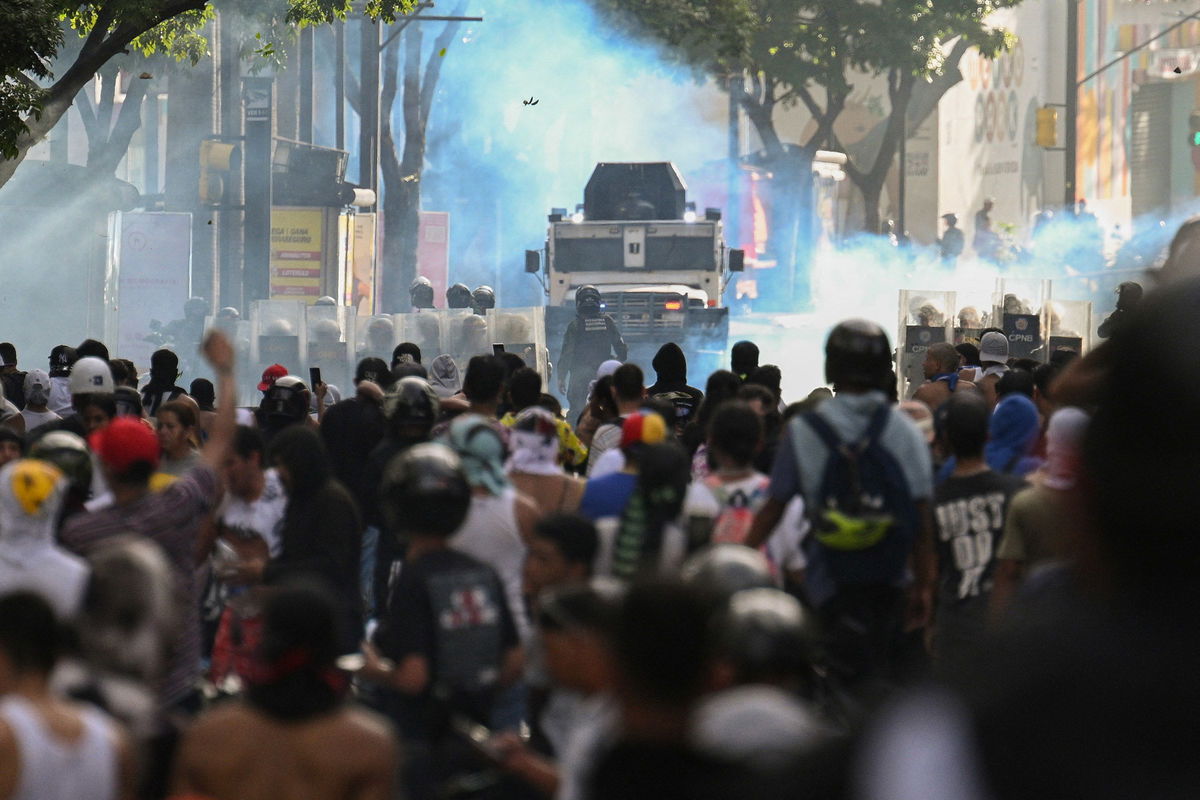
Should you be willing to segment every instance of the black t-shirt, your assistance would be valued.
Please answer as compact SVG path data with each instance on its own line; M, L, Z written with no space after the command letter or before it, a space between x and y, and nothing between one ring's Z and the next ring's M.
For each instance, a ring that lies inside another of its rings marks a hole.
M421 738L427 735L426 725L434 692L447 700L453 710L487 722L504 654L520 642L501 581L494 569L461 552L448 548L426 554L405 564L396 580L374 641L384 655L396 662L414 654L425 658L429 668L429 687L421 697L397 697L395 705L397 722L404 736Z
M320 426L320 433L325 445L334 474L352 493L366 521L372 524L375 520L373 487L368 488L366 481L368 457L384 437L385 421L382 409L379 405L356 397L341 401L327 410Z
M949 478L935 489L934 510L937 535L938 573L937 622L939 649L943 644L948 648L975 641L983 628L988 599L992 588L995 558L1003 532L1009 502L1013 494L1025 484L1021 478L988 470L975 475Z

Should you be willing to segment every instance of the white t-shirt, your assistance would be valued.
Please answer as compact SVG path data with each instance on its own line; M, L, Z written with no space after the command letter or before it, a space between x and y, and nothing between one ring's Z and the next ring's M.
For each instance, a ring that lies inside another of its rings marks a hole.
M706 517L714 520L713 541L741 543L749 531L749 524L769 498L769 477L756 471L745 477L731 482L719 482L715 476L692 482L684 506L683 517ZM763 548L763 552L777 573L801 570L806 566L806 560L801 548L809 527L804 511L803 500L798 496L791 499L785 509L784 515Z
M30 432L44 425L61 419L60 416L52 411L36 412L25 409L20 412L25 421L26 428L26 432Z
M61 415L73 412L72 399L69 386L69 377L63 376L51 376L50 381L50 394L47 406L49 410Z
M282 483L275 468L264 472L264 488L259 498L250 503L228 492L218 517L222 525L234 534L245 538L260 537L266 542L270 557L277 557L281 550L280 532L287 507L288 499Z

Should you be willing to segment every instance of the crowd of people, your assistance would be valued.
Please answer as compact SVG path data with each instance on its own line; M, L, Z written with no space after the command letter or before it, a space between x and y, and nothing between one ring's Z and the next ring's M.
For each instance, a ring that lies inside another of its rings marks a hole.
M978 345L931 345L912 398L897 397L896 354L884 330L861 319L835 325L825 343L825 383L801 399L783 397L781 373L748 341L734 345L728 367L692 384L683 350L668 342L648 365L609 360L596 367L579 407L564 409L520 356L475 355L457 387L432 380L419 347L400 343L390 365L375 357L358 363L353 396L327 405L328 392L274 364L263 373L257 408L236 407L234 348L216 331L201 346L214 378L180 386L177 354L160 349L140 390L136 369L93 340L52 351L48 370L19 371L15 346L0 343L0 800L347 798L950 798L1188 796L1198 784L1195 595L1200 561L1190 501L1200 487L1200 385L1192 368L1200 281L1186 277L1195 225L1182 231L1161 280L1091 354L1056 352L1044 362L1010 358L1004 333L985 329Z

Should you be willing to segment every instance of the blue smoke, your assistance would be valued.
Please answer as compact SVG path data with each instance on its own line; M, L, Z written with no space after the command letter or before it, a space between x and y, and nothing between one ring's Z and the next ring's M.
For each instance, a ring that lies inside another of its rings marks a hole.
M429 124L423 208L451 212L451 282L494 284L502 306L541 305L542 291L535 278L522 272L523 251L543 246L550 207L574 209L595 164L601 161L673 161L687 178L702 165L725 156L726 131L720 95L709 90L705 103L695 74L671 64L651 45L613 37L585 2L529 0L473 1L467 13L486 17L484 23L462 24L448 51ZM425 39L428 48L438 31L437 23L427 23ZM689 196L698 196L696 182L690 181Z

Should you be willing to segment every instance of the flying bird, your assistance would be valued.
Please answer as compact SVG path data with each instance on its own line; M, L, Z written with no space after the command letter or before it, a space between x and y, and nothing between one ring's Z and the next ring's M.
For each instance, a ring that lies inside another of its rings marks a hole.
M537 105L539 101L532 96L527 100L523 100L523 104L527 106Z

